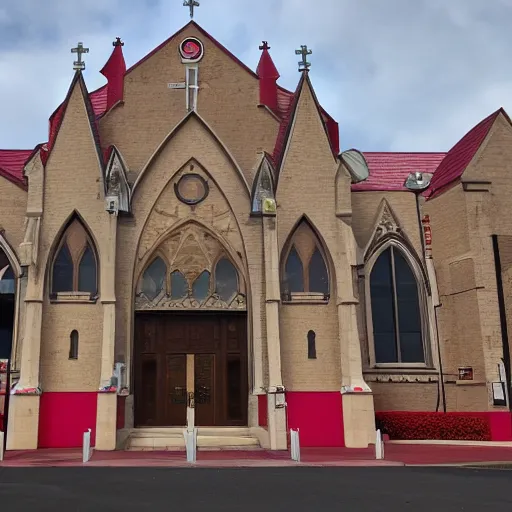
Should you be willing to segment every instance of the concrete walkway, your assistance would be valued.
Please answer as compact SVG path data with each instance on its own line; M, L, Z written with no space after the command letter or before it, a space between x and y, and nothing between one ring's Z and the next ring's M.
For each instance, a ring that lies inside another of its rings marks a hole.
M491 446L487 447L475 446L388 444L385 451L385 461L375 461L373 448L363 449L331 448L301 448L301 464L291 461L289 452L273 452L265 450L237 451L198 451L195 467L276 467L305 466L393 466L416 465L457 465L512 462L512 448ZM184 452L159 451L142 451L130 452L126 451L106 452L95 451L87 466L96 467L190 467ZM61 467L82 466L82 454L79 448L62 450L45 450L14 452L6 452L4 461L0 463L0 467Z

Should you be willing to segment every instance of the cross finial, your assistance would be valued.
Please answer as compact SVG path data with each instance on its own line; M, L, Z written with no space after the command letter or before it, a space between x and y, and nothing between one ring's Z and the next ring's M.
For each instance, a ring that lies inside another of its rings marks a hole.
M195 0L185 0L182 6L189 7L190 11L190 17L193 18L194 16L194 9L195 7L199 7L200 5L199 1Z
M299 50L295 50L296 55L302 55L302 61L299 61L299 72L306 71L308 71L311 65L311 63L307 61L307 56L312 54L312 50L308 49L307 45L301 45L301 49Z
M124 42L122 42L120 37L116 37L116 41L113 42L113 46L115 47L122 46L120 47L124 46Z
M259 46L259 49L262 50L269 50L270 48L270 46L269 46L267 41L263 41L261 46Z
M89 48L84 48L83 43L79 42L76 48L71 48L71 53L76 53L78 56L78 60L73 63L74 64L73 69L76 71L83 71L85 68L85 63L82 59L82 54L87 53L89 53Z

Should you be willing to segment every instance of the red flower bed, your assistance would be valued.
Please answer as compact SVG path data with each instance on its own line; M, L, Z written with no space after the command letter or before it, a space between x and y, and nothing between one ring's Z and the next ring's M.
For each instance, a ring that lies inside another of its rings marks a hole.
M425 412L376 412L376 425L384 434L388 434L390 439L399 440L456 440L491 441L491 430L489 420L484 414L472 413L447 413Z

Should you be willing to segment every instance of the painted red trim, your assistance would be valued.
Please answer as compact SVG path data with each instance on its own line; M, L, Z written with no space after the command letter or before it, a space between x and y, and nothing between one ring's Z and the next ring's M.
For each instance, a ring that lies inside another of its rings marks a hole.
M267 428L268 424L268 400L267 395L258 395L258 426Z
M91 428L91 446L95 445L97 408L97 392L44 392L40 398L38 448L78 448L82 446L84 433Z
M286 392L288 429L300 429L300 444L304 447L344 447L344 441L342 399L341 392Z

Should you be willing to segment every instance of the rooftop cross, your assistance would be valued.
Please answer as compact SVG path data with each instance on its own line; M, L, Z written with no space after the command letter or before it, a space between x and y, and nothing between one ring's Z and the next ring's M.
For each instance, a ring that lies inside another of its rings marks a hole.
M259 47L260 50L269 50L270 48L270 46L269 46L267 41L262 41L262 45L260 46Z
M299 50L295 50L296 55L302 55L302 61L299 61L299 72L306 71L308 71L311 65L311 63L307 61L307 56L312 54L312 50L308 49L307 45L301 45L301 49Z
M122 46L120 47L124 46L124 42L122 42L120 37L116 37L116 41L113 42L113 46L115 47Z
M78 56L78 60L73 63L74 64L73 69L76 71L81 71L85 69L85 62L82 61L82 54L87 53L89 53L89 48L84 48L83 43L79 42L76 48L71 48L71 53L76 53Z
M185 0L182 6L189 7L190 11L190 17L193 18L194 14L194 9L195 7L199 7L200 5L199 1L195 0Z

